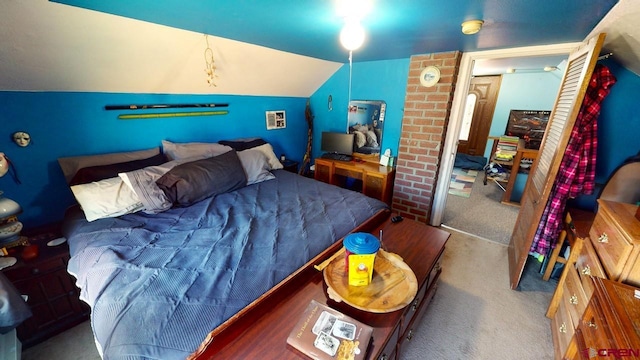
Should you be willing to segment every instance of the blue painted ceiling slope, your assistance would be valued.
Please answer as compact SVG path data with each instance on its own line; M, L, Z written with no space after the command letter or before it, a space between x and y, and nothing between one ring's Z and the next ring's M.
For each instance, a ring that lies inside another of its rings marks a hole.
M615 4L617 0L372 0L372 11L361 21L367 33L363 47L355 52L353 61L368 61L407 58L414 54L430 53L459 50L463 52L582 41ZM106 1L78 0L50 0L60 3L168 26L217 36L320 59L345 63L348 59L347 51L342 48L338 39L343 22L336 11L336 0L121 0ZM464 35L461 31L461 22L474 19L484 19L484 27L477 35Z

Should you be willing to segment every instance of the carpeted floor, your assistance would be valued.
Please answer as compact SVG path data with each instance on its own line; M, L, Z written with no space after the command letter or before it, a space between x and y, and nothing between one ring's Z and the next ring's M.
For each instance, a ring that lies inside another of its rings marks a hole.
M501 204L503 192L496 184L489 182L484 186L483 181L483 175L481 171L476 177L468 198L448 194L442 222L445 226L451 228L504 244L508 244L518 215L519 207Z
M518 291L509 289L507 246L451 230L452 234L446 247L442 273L437 292L408 345L404 347L400 358L406 360L434 359L438 360L461 359L553 359L553 351L550 330L550 320L545 317L546 309L557 282L543 282L537 270L538 262L529 261ZM22 353L23 360L100 360L94 344L89 323L84 323Z
M511 290L509 286L507 246L454 231L447 245L438 289L411 341L402 354L401 359L411 360L426 359L533 359L553 359L553 347L549 320L544 316L557 282L543 282L539 273L539 263L529 260L518 291Z

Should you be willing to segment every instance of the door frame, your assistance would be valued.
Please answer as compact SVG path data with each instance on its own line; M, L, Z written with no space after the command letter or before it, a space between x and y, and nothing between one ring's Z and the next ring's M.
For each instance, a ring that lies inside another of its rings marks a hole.
M461 129L465 103L472 75L475 60L482 60L518 57L550 56L569 55L571 51L581 46L582 42L568 43L503 49L463 53L460 64L447 131L445 138L439 170L439 179L436 183L431 212L430 225L441 226L446 203L449 181L439 181L443 179L450 179L456 155L458 139Z

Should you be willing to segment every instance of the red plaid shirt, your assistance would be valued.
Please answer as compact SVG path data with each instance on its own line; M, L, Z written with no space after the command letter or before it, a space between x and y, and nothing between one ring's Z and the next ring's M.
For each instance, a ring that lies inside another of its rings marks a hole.
M563 212L568 198L573 198L580 194L592 194L595 187L595 178L597 143L597 119L599 115L602 101L609 94L611 87L615 84L616 79L606 66L597 63L587 89L584 100L571 133L560 167L548 200L537 229L530 251L545 255L553 247L562 227Z

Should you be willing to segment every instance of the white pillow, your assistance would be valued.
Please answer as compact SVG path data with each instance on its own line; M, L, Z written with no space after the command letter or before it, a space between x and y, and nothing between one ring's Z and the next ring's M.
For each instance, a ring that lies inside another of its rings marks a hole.
M143 205L136 194L119 177L115 177L95 182L84 184L71 186L71 190L81 207L88 222L103 218L114 217L138 211L143 209Z
M281 169L284 167L275 154L271 145L267 143L253 148L252 149L261 151L263 153L267 156L267 158L270 168L270 170Z
M181 159L198 157L203 158L207 158L221 155L233 149L228 146L216 143L203 143L199 142L183 143L173 143L166 140L162 140L163 153L167 156L168 160L181 160Z
M166 196L164 192L157 186L156 181L174 167L180 164L201 159L201 157L194 157L179 160L175 160L156 166L151 166L141 169L129 172L118 174L120 179L135 193L142 204L144 213L154 214L165 211L171 208L173 204Z
M269 165L267 156L261 151L254 148L244 150L237 153L247 177L247 185L258 183L267 180L273 179L276 177L269 172L270 165Z

